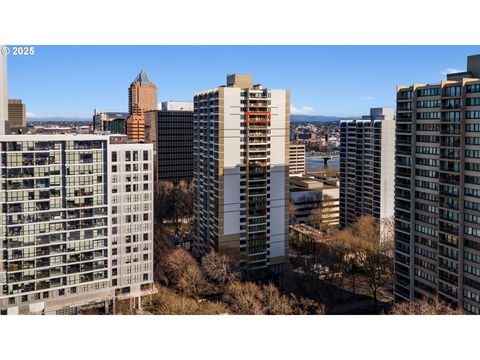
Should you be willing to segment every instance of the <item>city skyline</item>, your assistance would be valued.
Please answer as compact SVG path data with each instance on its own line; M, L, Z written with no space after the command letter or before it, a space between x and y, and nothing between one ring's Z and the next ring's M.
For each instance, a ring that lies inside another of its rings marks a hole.
M27 119L53 117L90 119L95 108L105 111L126 111L128 107L128 87L140 70L145 70L158 88L158 101L177 100L192 100L193 94L205 87L217 87L227 73L255 73L259 82L272 84L272 88L288 88L292 95L292 115L320 115L346 117L362 115L365 108L380 106L395 107L395 87L399 84L412 84L419 80L423 83L435 83L444 78L446 73L464 70L464 65L460 60L470 54L479 52L479 48L473 46L135 46L35 46L35 56L9 56L8 76L9 80L9 97L21 99L27 106Z

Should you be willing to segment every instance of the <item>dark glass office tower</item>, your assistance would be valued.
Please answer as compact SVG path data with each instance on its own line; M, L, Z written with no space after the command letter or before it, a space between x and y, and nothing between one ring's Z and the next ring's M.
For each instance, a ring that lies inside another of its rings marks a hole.
M177 104L186 104L183 102L171 102L163 105L161 111L154 111L146 113L146 140L154 143L156 178L158 180L169 181L177 185L182 180L189 182L193 179L193 116L192 103L188 106L181 106Z

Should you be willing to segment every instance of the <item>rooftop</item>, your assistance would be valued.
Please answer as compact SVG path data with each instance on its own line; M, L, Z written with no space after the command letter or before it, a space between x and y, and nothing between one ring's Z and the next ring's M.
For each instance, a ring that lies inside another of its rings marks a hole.
M133 84L139 84L142 86L146 86L153 85L153 84L148 77L146 73L142 69L132 83Z
M319 242L327 242L332 239L329 238L325 232L314 228L306 224L297 224L293 225L290 225L290 230L292 230L310 238L311 240Z
M290 191L315 190L330 189L334 189L339 187L339 178L334 178L323 176L309 176L304 175L304 176L289 176L289 182L291 186L296 186Z

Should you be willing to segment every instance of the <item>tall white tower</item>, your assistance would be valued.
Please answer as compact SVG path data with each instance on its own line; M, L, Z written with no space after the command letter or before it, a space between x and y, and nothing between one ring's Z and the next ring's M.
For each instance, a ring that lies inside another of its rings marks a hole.
M198 253L204 253L214 249L238 261L240 265L252 269L268 267L282 271L288 261L288 229L289 169L290 94L288 90L263 88L260 84L254 86L252 74L232 74L227 77L227 85L197 93L194 97L194 184L196 191L194 210L197 225L196 236Z
M5 134L6 122L8 119L8 99L7 76L7 55L0 54L0 135Z

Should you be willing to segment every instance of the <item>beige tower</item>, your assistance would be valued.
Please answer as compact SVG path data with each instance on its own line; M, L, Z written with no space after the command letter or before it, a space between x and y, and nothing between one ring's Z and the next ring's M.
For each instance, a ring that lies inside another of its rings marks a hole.
M474 314L480 314L480 117L480 55L468 57L467 72L447 74L447 79L435 84L417 84L397 87L396 149L395 174L395 267L394 292L396 300L412 300L422 298L436 299Z
M196 191L194 210L197 226L196 232L197 248L200 253L214 249L238 261L240 265L251 269L268 267L281 270L288 261L288 203L289 191L288 184L290 99L288 90L269 89L253 84L251 75L234 74L227 77L227 85L197 93L194 97L194 184Z
M16 129L26 127L26 105L22 103L22 99L8 99L8 116L10 129Z

